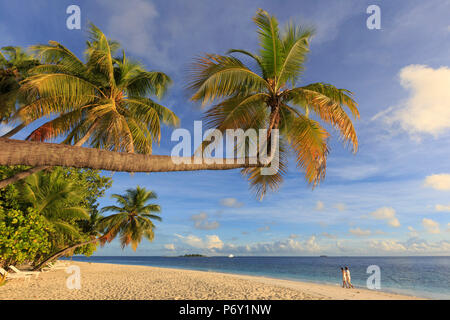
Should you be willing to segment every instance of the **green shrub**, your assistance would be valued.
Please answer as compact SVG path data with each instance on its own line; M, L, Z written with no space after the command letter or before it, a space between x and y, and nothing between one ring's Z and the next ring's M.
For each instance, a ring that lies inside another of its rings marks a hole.
M25 213L19 210L13 209L6 210L0 206L0 265L20 264L26 262L36 262L50 253L51 244L49 237L50 228L43 217L37 213L34 209L28 208Z

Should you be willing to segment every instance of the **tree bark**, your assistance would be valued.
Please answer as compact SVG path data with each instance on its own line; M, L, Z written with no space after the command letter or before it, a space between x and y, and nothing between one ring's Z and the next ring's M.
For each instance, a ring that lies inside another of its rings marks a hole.
M41 270L45 265L62 256L66 253L75 249L79 247L99 241L101 237L100 238L96 238L92 240L70 246L59 251L49 257L42 262L33 269L34 270Z
M51 168L51 166L38 166L22 172L20 172L6 179L0 180L0 189L5 187L10 184L12 184L25 178L33 174L41 171L47 169ZM95 127L96 127L96 123L94 123L89 129L88 131L78 142L73 145L75 146L79 146L81 147L90 137L94 131Z
M17 133L27 125L28 124L22 123L20 124L2 136L0 137L3 138L9 138L16 134Z
M0 165L56 166L60 166L113 171L132 172L160 172L183 171L212 170L226 170L239 168L256 167L261 165L257 158L244 158L234 159L234 163L225 163L227 159L223 159L222 163L212 162L219 159L209 159L209 161L204 161L207 159L196 160L200 163L195 163L196 157L175 157L163 155L146 155L117 152L81 147L67 145L8 139L0 138Z

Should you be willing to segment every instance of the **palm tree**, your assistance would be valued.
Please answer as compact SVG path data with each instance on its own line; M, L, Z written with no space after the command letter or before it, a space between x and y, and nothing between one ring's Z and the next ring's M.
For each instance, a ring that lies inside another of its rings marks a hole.
M99 225L105 227L105 232L101 242L110 242L119 234L122 248L130 244L135 252L138 245L142 239L144 237L150 241L154 240L154 235L153 231L155 227L152 220L163 221L158 215L153 214L153 212L159 213L161 210L159 205L153 204L148 204L148 201L158 198L153 191L149 191L138 186L134 189L128 189L124 195L115 194L111 196L118 202L118 206L107 206L102 209L102 212L110 211L115 213L102 219Z
M15 119L12 116L16 110L16 103L22 104L26 102L19 96L20 83L28 74L29 70L39 64L39 62L24 51L19 47L8 46L0 49L0 121L7 122ZM25 126L19 126L4 134L3 137L10 137L19 131Z
M209 126L223 131L227 129L267 129L267 139L270 139L272 130L279 129L280 137L280 169L276 175L260 175L261 167L243 168L242 173L248 176L253 188L261 197L270 189L275 189L282 181L282 176L285 172L287 146L295 153L297 164L305 173L307 181L314 186L324 178L326 166L326 160L329 149L327 144L329 133L315 120L310 116L314 115L338 130L343 140L351 144L355 153L358 146L357 136L352 122L343 107L347 107L356 119L360 116L351 92L345 89L339 89L330 84L322 83L314 83L303 86L297 85L304 68L304 64L313 32L311 28L299 27L289 22L284 32L280 32L277 19L260 8L253 20L258 28L260 50L256 53L234 49L229 51L226 55L208 54L197 59L191 71L191 81L188 87L193 93L191 100L200 101L203 107L213 102L219 102L206 112L205 117ZM241 54L253 63L246 64L232 54Z
M66 180L63 172L60 168L49 173L42 171L25 179L20 189L20 193L22 201L30 205L47 221L55 232L52 237L54 247L58 247L58 243L64 236L73 239L77 239L81 237L78 229L73 222L79 220L90 219L86 209L79 205L83 197L82 190L74 184Z
M151 213L154 212L161 212L160 206L155 204L146 204L149 200L157 198L156 194L138 186L136 189L127 189L125 195L115 194L111 196L116 199L120 206L108 206L103 208L101 212L111 211L116 213L98 220L99 216L91 217L90 222L94 221L92 232L92 236L102 234L101 236L95 237L87 241L72 245L57 252L46 259L34 268L36 271L40 269L50 262L82 246L99 242L102 246L107 242L111 242L119 234L122 248L130 244L135 252L138 245L144 236L150 241L154 240L154 235L153 231L155 227L151 220L161 221L162 219L158 216Z
M316 121L309 116L316 115L339 130L343 139L353 145L353 151L357 151L358 143L356 133L351 120L344 110L347 106L356 119L360 116L351 92L323 83L316 83L305 86L294 86L303 69L303 63L309 48L309 38L313 35L311 30L296 27L292 24L288 25L284 34L280 37L277 20L261 9L254 19L260 30L261 51L257 55L244 50L231 50L227 56L207 55L200 59L194 67L193 78L190 87L194 92L192 100L201 100L204 105L218 99L222 99L219 104L207 111L206 117L210 126L223 130L227 128L267 128L269 137L273 129L279 129L282 137L280 142L281 160L279 174L271 176L261 176L260 165L255 165L250 161L220 164L203 162L187 164L174 162L170 156L158 156L127 154L50 144L0 139L0 165L57 165L130 172L155 172L205 170L220 170L243 168L243 173L250 175L249 179L262 196L268 188L276 188L281 182L286 167L285 160L288 145L296 153L298 166L304 170L308 181L315 185L324 177L326 166L328 132ZM256 64L255 68L248 67L238 59L230 54L242 53ZM3 179L0 183L0 189L6 185Z
M61 136L65 136L63 143L81 146L87 142L95 148L133 153L150 154L152 150L152 142L160 142L161 122L176 127L180 121L173 112L148 97L153 95L161 99L172 80L165 74L157 71L146 71L142 65L127 58L122 50L121 57L113 57L118 48L118 43L107 39L105 35L94 25L90 26L90 39L87 43L86 56L87 63L82 62L76 55L62 45L52 40L48 45L39 45L31 47L44 63L32 69L33 74L23 81L21 89L30 102L18 110L17 115L27 124L46 115L59 114L56 118L44 124L30 134L26 139L34 141L45 141ZM34 173L48 167L42 166L0 182L3 186L17 181L25 175Z

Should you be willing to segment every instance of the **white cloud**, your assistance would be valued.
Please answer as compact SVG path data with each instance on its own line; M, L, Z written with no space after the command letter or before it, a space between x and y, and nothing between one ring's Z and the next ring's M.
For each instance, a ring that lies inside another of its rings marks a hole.
M425 229L428 233L435 234L440 234L439 223L431 219L424 218L422 221L422 224Z
M344 203L336 203L333 207L337 209L339 211L345 211L346 209L346 204Z
M371 216L376 219L382 220L386 220L388 224L389 225L393 227L397 227L401 226L399 221L396 217L396 212L393 208L389 207L382 207L373 212L370 213Z
M208 221L208 217L207 213L203 212L200 212L202 213L192 215L190 219L194 221L194 226L196 229L205 230L211 230L216 229L220 226L219 222L215 221Z
M245 204L241 202L240 202L235 198L225 198L220 200L220 204L223 206L233 208L239 208L243 206Z
M450 211L450 205L444 205L439 204L435 205L435 210L439 212L444 211Z
M223 248L223 243L220 238L216 235L207 235L206 238L206 247L209 249L219 249Z
M173 244L165 244L164 247L165 249L173 251L175 250L175 245Z
M200 249L207 249L212 250L219 249L223 248L223 243L219 236L215 235L207 235L205 240L197 236L193 235L184 236L177 234L174 235L179 238L182 242L192 247Z
M445 191L449 191L450 189L450 174L435 174L426 177L424 185L427 187L430 187L436 190Z
M358 227L359 228L349 229L349 231L350 233L357 236L367 236L371 234L372 232L369 230L362 230L362 229Z
M450 254L450 242L445 240L432 243L417 238L413 238L405 242L401 242L397 240L370 240L369 246L373 249L379 251L379 253L389 253L393 254L397 253L410 254L442 254L446 255Z
M447 226L447 230L445 231L450 232L450 223L448 223Z
M387 252L391 252L393 251L398 252L402 252L407 250L408 249L404 245L400 243L395 240L372 240L370 243L370 247L374 249Z
M119 2L114 2L102 0L98 2L103 5L109 17L107 27L104 31L107 37L119 41L122 46L127 52L151 59L153 64L164 65L165 69L171 66L167 53L169 45L169 41L156 41L160 24L157 20L159 16L158 12L152 1L138 0L128 0L126 6Z
M288 254L317 253L323 249L317 242L315 236L312 236L307 239L303 241L299 241L292 239L281 240L272 242L262 243L256 243L249 245L237 247L233 248L238 252L244 252L250 254Z
M320 211L324 210L325 206L323 202L321 201L317 201L316 205L315 210Z
M182 242L189 245L190 246L198 248L203 248L204 246L204 244L202 239L198 237L193 235L184 236L176 234L175 234Z
M388 117L384 117L385 121L392 123L399 123L402 128L413 135L426 133L431 134L435 137L450 129L450 68L445 66L436 69L423 65L410 65L403 68L399 73L401 86L410 91L410 96L400 106L396 107L392 115Z
M411 232L408 233L409 237L413 238L418 236L418 232L411 226L408 226L408 230Z

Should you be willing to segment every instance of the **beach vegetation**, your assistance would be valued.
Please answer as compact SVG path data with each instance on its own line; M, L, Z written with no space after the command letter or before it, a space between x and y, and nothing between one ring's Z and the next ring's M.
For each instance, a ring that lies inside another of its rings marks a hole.
M35 265L43 261L56 252L73 244L92 239L95 235L93 228L100 215L97 201L112 184L111 178L100 175L98 171L92 170L68 168L57 168L49 172L43 171L30 176L19 183L10 185L0 190L0 265L18 264L25 263ZM78 254L91 255L96 249L96 243L92 243L79 247L67 254ZM1 166L0 171L0 178L6 175L26 169L26 167L9 167Z
M160 205L147 203L149 200L158 198L154 192L138 186L133 189L127 189L125 195L113 194L112 197L116 199L118 205L107 206L91 215L90 219L86 221L87 232L90 236L88 240L76 243L65 248L51 255L35 267L35 269L40 269L47 263L52 261L64 255L76 253L81 248L89 246L104 245L112 241L119 235L122 249L131 244L132 248L135 252L143 237L153 242L155 226L151 220L162 221L161 217L152 213L161 211ZM115 212L105 218L100 214L106 212Z

